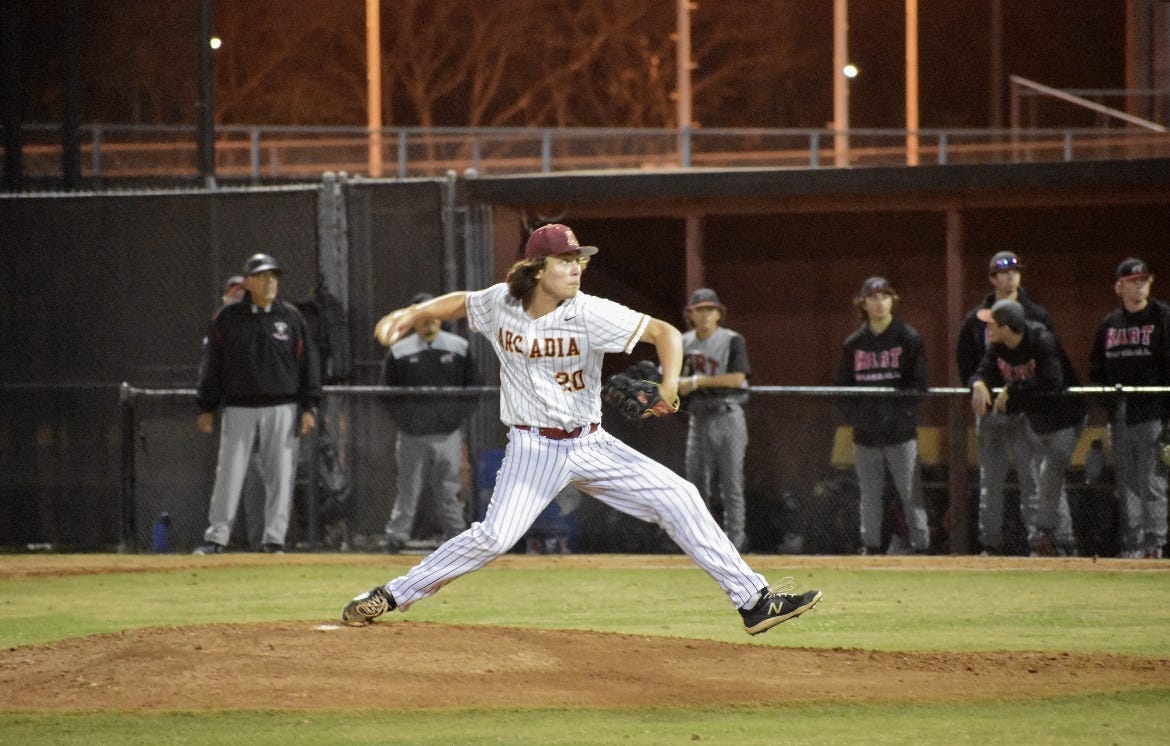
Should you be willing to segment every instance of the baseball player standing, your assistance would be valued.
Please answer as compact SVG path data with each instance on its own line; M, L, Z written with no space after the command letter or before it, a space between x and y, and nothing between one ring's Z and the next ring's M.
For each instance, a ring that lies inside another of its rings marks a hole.
M684 376L680 378L679 393L686 398L686 408L690 415L686 445L686 478L697 487L705 502L710 506L712 481L716 478L723 507L724 530L739 552L746 548L743 464L748 435L743 405L746 401L750 369L744 337L722 325L726 317L726 309L713 289L701 288L692 293L686 309L687 320L692 328L683 334Z
M872 554L881 548L883 504L887 468L901 500L909 535L909 544L914 552L923 553L929 550L930 534L921 481L921 469L918 458L917 421L918 399L914 397L879 398L871 397L841 398L839 405L853 429L854 461L860 492L860 554ZM898 296L885 278L875 276L866 279L854 300L864 320L860 327L846 338L834 377L834 385L890 387L923 391L927 389L925 350L920 336L914 328L892 314Z
M1122 511L1121 556L1160 559L1167 536L1167 469L1158 456L1159 438L1170 415L1170 406L1165 395L1128 394L1110 402L1109 430L1116 472L1117 499ZM1170 305L1149 297L1153 277L1145 261L1129 257L1116 268L1114 289L1122 304L1102 320L1096 332L1090 359L1090 380L1098 385L1170 386Z
M487 337L501 364L501 420L509 427L507 448L484 519L443 544L404 575L356 596L342 610L341 621L358 627L393 609L402 610L510 550L562 488L570 485L618 510L661 526L682 550L716 582L740 612L745 630L754 635L807 611L821 601L821 591L790 594L791 587L769 588L764 578L749 567L709 513L694 486L665 467L616 439L601 427L601 373L604 354L631 351L639 341L654 345L663 371L662 399L654 414L669 414L676 397L682 360L681 334L673 325L580 290L583 272L596 247L580 245L569 227L553 223L536 230L526 241L524 258L510 268L506 281L478 291L457 291L391 313L379 321L374 334L383 345L390 345L422 318L451 319L467 317L471 329Z

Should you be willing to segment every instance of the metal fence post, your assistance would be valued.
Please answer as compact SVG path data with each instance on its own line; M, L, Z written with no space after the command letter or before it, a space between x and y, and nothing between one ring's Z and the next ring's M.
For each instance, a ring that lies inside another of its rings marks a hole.
M400 128L398 131L398 145L397 149L398 167L398 174L399 178L405 178L408 174L408 137L406 128Z
M250 131L250 170L252 183L256 185L260 184L260 165L261 161L260 154L260 133L258 128L252 128Z
M120 496L119 553L137 552L138 548L135 533L135 513L136 507L135 484L135 416L132 390L128 382L122 382L120 388L121 428L121 475Z

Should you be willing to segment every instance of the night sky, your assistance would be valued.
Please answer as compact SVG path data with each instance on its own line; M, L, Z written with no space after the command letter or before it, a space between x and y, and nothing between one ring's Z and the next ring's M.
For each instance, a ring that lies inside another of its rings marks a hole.
M107 0L95 3L76 2L79 111L81 122L190 124L195 120L196 84L195 56L197 0ZM275 67L264 90L291 103L304 93L306 77L338 67L326 89L337 96L322 107L223 108L235 92L230 71L216 68L217 121L254 124L363 124L364 18L363 4L306 0L245 3L214 0L215 29L236 52L244 43L230 33L249 34L247 44L252 51L287 40L299 26L279 22L298 13L329 17L329 32L298 42L304 52ZM791 19L774 43L799 59L774 79L757 77L713 106L696 96L695 111L703 126L823 127L832 117L832 0L704 1L696 12L695 33L701 32L704 14L735 14L737 24L750 28L764 14L792 10ZM1055 87L1124 88L1124 3L1120 0L1003 0L1003 70ZM987 127L990 123L989 0L919 0L921 127ZM63 110L62 61L64 54L62 0L6 0L4 12L6 61L5 111L26 122L60 122ZM851 87L852 127L904 127L903 0L850 0L850 58L862 71ZM467 125L465 111L454 100L438 107L438 125ZM661 44L673 30L673 3L657 0L663 27L646 32ZM382 3L383 26L394 23L395 8L408 3ZM698 77L720 66L720 58L699 59ZM611 121L594 121L597 126L624 126L617 112ZM417 124L405 108L396 124ZM652 0L631 0L616 7L641 7ZM474 8L472 0L432 0ZM259 5L271 18L255 17ZM1001 106L1007 112L1006 81ZM663 66L672 75L672 59Z

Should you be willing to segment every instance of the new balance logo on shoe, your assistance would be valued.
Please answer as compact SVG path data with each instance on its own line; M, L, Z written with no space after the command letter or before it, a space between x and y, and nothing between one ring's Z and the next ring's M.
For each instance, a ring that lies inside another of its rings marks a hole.
M792 590L792 578L785 578L781 585L761 590L761 596L755 605L749 609L740 609L745 631L752 635L761 633L787 620L798 616L812 608L821 600L823 594L818 590L811 590L801 594L793 594L786 592Z

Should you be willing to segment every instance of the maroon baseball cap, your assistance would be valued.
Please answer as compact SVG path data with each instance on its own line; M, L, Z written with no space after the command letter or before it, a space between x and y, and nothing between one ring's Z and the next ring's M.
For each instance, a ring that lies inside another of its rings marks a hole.
M550 224L541 227L534 231L527 240L525 248L525 259L530 259L553 255L577 252L582 256L590 256L598 253L598 248L594 246L582 246L571 229L567 226L560 224Z

